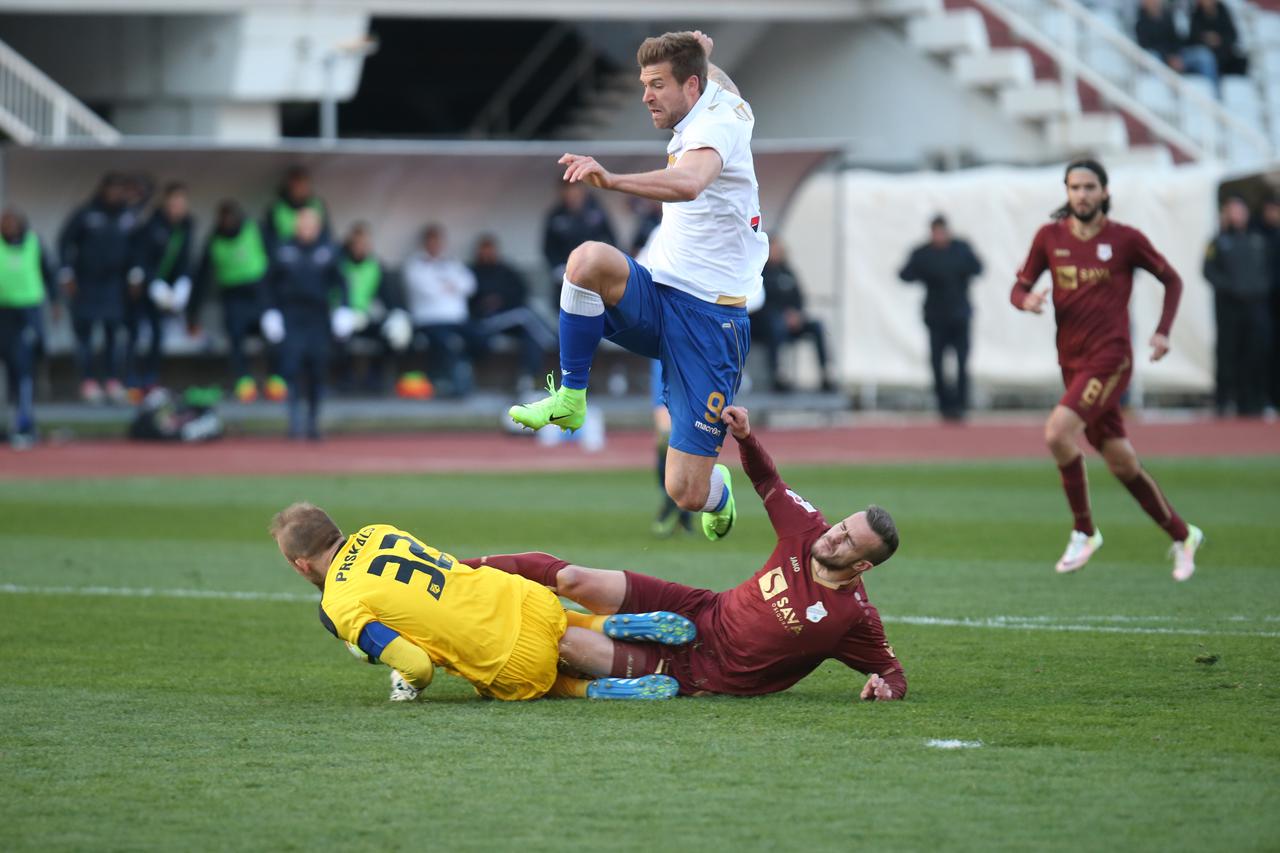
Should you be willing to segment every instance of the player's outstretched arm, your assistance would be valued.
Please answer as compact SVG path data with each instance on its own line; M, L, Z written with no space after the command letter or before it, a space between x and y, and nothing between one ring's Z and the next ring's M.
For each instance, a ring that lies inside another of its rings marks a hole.
M656 201L676 203L694 200L718 177L723 167L720 155L713 148L698 148L684 153L672 168L641 173L619 174L611 173L590 156L567 153L557 161L566 168L563 178L567 183L584 182L598 188L621 192Z
M728 406L721 412L722 421L738 441L741 463L762 501L777 535L782 538L825 523L821 515L812 505L790 490L782 480L772 459L752 432L747 410L738 406Z

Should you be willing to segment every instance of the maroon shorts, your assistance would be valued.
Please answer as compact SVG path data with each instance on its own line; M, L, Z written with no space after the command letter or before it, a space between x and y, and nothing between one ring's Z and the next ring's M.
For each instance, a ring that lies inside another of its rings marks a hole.
M1132 370L1132 360L1126 355L1118 361L1106 362L1074 368L1061 367L1066 390L1058 403L1075 412L1086 424L1085 437L1092 446L1100 451L1105 440L1126 437L1120 400L1130 381Z
M633 677L657 673L667 674L677 679L682 694L694 694L708 691L715 670L714 657L706 641L710 640L704 616L719 594L712 591L695 588L626 570L627 592L618 611L622 613L638 613L662 610L674 612L689 618L698 628L699 636L692 644L675 647L649 643L614 642L614 661L611 675L618 677Z

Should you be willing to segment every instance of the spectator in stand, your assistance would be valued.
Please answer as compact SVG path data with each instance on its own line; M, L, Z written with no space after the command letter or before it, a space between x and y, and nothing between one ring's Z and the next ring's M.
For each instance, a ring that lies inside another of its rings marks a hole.
M821 374L821 387L824 392L832 392L835 386L830 377L825 331L821 322L804 312L804 297L797 278L787 262L785 246L780 239L774 238L769 241L769 254L762 271L764 298L764 306L750 316L752 334L763 342L766 348L771 381L774 391L785 393L792 390L791 385L782 379L779 370L779 360L781 348L807 338L814 346Z
M930 240L913 251L898 276L905 282L921 282L926 289L923 311L930 342L931 364L938 407L944 419L954 421L963 419L969 405L967 361L970 347L970 328L972 313L968 292L971 280L982 273L982 264L967 242L953 237L945 218L937 214L930 223ZM957 367L955 384L947 382L943 361L949 350L954 353Z
M1135 28L1136 39L1139 45L1177 72L1195 74L1205 77L1218 90L1218 67L1213 51L1205 45L1189 43L1178 31L1172 11L1166 8L1164 0L1141 0Z
M1241 49L1236 28L1230 10L1218 0L1198 0L1191 15L1190 30L1190 42L1194 45L1201 45L1209 49L1214 55L1219 75L1246 75L1248 71L1248 59Z
M193 222L189 212L189 197L185 185L171 182L163 191L161 203L145 224L134 232L131 248L131 267L127 276L129 287L126 309L127 348L126 353L126 383L130 389L147 389L157 384L163 349L164 318L168 314L184 312L191 295L192 285L189 275ZM145 354L139 353L144 327L148 340Z
M476 336L470 323L468 300L476 291L476 278L467 266L446 255L446 233L442 225L430 224L422 232L421 249L411 254L404 264L402 272L406 303L418 337L426 340L427 364L434 384L446 396L464 396L470 392L473 380L470 353L477 345ZM429 369L438 364L441 369L434 371Z
M387 270L374 253L370 226L364 222L358 222L351 227L341 252L339 266L345 280L347 305L354 312L355 330L350 340L341 343L339 349L340 375L345 384L352 385L354 356L351 343L357 340L364 341L372 350L361 385L368 391L381 391L385 389L385 371L393 349L387 330L393 312L403 313L403 301L394 275Z
M551 299L557 313L559 309L560 291L569 254L581 244L588 241L596 241L616 245L616 236L606 212L596 199L589 194L585 183L559 183L559 203L547 213L544 227L543 254L552 276Z
M276 198L267 209L263 221L263 235L269 247L291 240L295 233L297 216L302 209L309 209L316 213L320 226L319 239L327 244L330 240L329 214L323 200L314 194L309 171L304 166L294 165L287 170Z
M1280 198L1271 195L1263 202L1261 218L1261 229L1268 239L1270 279L1270 319L1272 336L1268 363L1269 395L1270 405L1273 410L1280 410Z
M59 240L60 269L59 282L70 303L72 321L76 342L76 360L82 399L94 403L107 399L113 402L126 402L127 395L119 374L117 335L124 320L126 281L132 232L138 221L126 205L124 180L119 174L112 173L104 176L93 199L73 212L63 227ZM102 337L101 353L95 367L94 335L99 329Z
M476 288L469 305L471 320L479 326L480 334L486 342L496 335L505 335L518 341L521 353L520 372L516 388L522 391L536 388L541 378L546 354L557 348L557 336L546 319L528 306L528 287L523 275L501 257L497 238L491 234L484 234L478 239L471 271L475 276Z
M207 242L195 283L195 290L187 307L188 326L197 327L200 308L210 289L216 289L220 299L225 331L228 339L229 359L235 397L244 403L257 400L258 390L245 353L245 343L250 336L259 334L259 321L264 309L263 281L270 267L270 258L259 225L246 217L240 204L226 199L219 204L214 229ZM283 401L287 392L283 378L273 373L266 383L266 397Z
M293 439L320 440L319 417L331 359L330 350L331 336L344 337L351 333L349 318L344 329L339 319L344 310L350 317L350 309L346 308L346 282L339 267L339 252L323 238L319 212L305 208L298 211L292 238L276 246L271 255L271 265L266 281L266 309L261 320L263 333L269 340L280 345L281 372L288 386L288 436Z
M1262 415L1267 385L1267 363L1271 344L1270 301L1272 275L1268 240L1264 234L1249 227L1250 211L1242 198L1230 197L1223 203L1221 231L1208 246L1203 267L1204 276L1214 288L1217 329L1215 403L1219 415L1228 414L1233 404L1241 416Z
M9 208L0 213L0 358L5 362L8 393L16 415L13 429L9 436L12 447L21 451L33 446L37 438L34 405L35 368L41 335L43 305L48 301L56 306L55 273L49 256L41 245L37 235L29 229L25 216L15 209Z

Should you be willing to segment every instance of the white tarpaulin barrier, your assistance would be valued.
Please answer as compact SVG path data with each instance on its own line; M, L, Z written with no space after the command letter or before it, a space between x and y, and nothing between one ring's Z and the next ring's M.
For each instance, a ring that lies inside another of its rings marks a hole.
M1016 311L1009 301L1010 288L1036 231L1065 199L1062 169L985 168L952 173L899 175L854 170L844 175L844 286L837 304L846 343L840 349L842 378L859 384L930 387L928 338L922 320L923 286L902 284L897 275L912 248L927 240L929 219L939 212L948 218L954 235L968 240L984 263L984 272L970 290L974 313L970 369L973 383L991 388L1037 387L1059 382L1051 312L1038 316ZM1141 229L1183 277L1184 291L1172 334L1172 351L1162 362L1151 364L1147 345L1160 313L1165 288L1150 274L1138 272L1130 305L1137 377L1147 389L1201 391L1212 388L1214 323L1211 291L1201 274L1204 249L1216 230L1215 198L1221 172L1211 167L1175 169L1118 169L1110 175L1113 219ZM1037 285L1040 290L1050 286L1047 273Z

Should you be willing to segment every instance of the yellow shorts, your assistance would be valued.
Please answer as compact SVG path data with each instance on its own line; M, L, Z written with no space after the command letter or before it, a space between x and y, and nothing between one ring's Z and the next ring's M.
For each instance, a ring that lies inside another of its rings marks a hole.
M507 662L487 687L477 689L481 694L497 699L511 701L539 698L548 692L556 681L559 656L559 643L567 628L565 612L557 596L547 588L539 585L529 584L521 603L521 624L518 637Z

